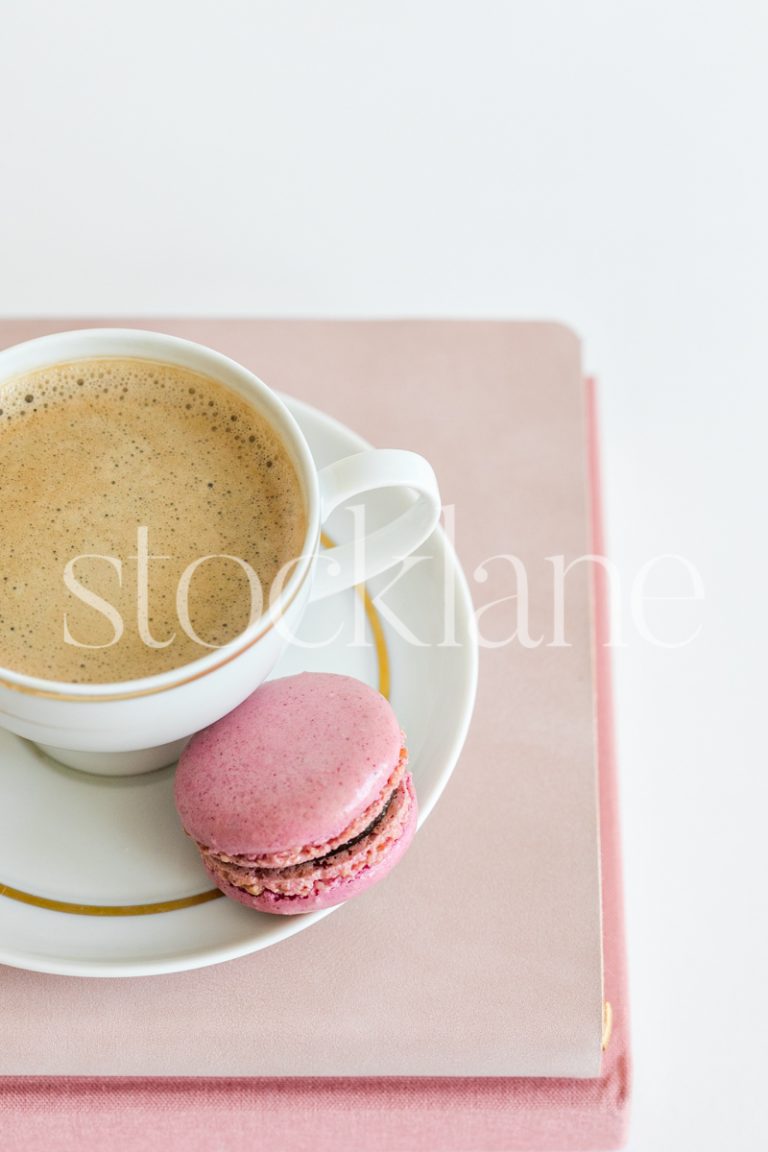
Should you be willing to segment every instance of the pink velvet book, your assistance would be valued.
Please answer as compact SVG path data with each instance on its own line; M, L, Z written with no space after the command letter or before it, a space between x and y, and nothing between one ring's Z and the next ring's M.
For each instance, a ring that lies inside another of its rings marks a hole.
M387 882L300 935L264 952L202 971L127 980L86 980L0 968L0 1144L5 1152L93 1148L243 1149L294 1152L355 1147L377 1150L611 1149L622 1145L628 1116L629 1060L622 905L608 653L607 592L601 567L584 562L569 571L564 608L570 646L508 644L481 650L479 698L469 738L446 792L407 856ZM243 362L274 387L326 410L378 445L414 448L433 460L445 503L456 507L456 544L479 609L511 593L501 557L516 554L530 572L531 635L552 628L551 586L542 575L547 557L602 553L594 386L584 381L578 339L557 324L496 322L363 322L156 320L129 322L205 342ZM91 321L0 322L0 346ZM501 627L503 605L484 613L482 627ZM486 582L473 578L482 565L491 576Z

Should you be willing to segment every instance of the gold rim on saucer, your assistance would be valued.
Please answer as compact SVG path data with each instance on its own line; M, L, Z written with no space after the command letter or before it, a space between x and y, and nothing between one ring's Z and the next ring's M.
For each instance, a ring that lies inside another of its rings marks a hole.
M0 896L25 904L51 911L74 915L104 917L117 917L159 914L197 906L222 897L223 893L217 887L188 897L151 903L126 905L99 905L50 899L5 885L0 880ZM378 689L385 698L390 699L391 675L386 639L380 617L366 586L360 583L355 589L363 602L366 616L371 630L378 669ZM326 548L334 545L324 533L322 541Z

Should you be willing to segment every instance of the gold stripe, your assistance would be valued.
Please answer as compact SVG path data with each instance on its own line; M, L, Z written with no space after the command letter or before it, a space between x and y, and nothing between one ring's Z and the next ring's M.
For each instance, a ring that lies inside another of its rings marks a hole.
M363 600L367 617L372 633L377 660L379 677L378 688L379 692L388 700L390 699L391 685L391 675L385 636L379 615L366 587L362 585L357 589Z
M355 586L355 590L363 601L365 613L372 634L378 669L378 690L389 701L391 686L391 677L388 653L384 631L378 612L365 584L361 583ZM323 531L320 538L321 545L325 548L331 548L335 546L333 540Z
M611 1002L605 1001L603 1011L603 1027L601 1043L601 1050L604 1052L607 1048L611 1039L613 1018Z
M174 900L143 904L127 905L91 905L50 899L0 884L0 895L21 903L53 911L77 915L108 917L151 915L195 906L209 902L224 895L217 889L213 889L187 897Z
M102 917L119 917L157 914L200 905L219 898L224 894L216 888L185 898L146 904L128 905L93 905L54 900L28 893L0 883L0 896L25 904L52 911L69 914ZM376 608L365 584L356 585L356 592L362 598L367 619L372 632L378 668L378 689L389 700L391 680L390 666L385 634ZM328 548L334 546L332 540L323 532L321 539L322 546Z

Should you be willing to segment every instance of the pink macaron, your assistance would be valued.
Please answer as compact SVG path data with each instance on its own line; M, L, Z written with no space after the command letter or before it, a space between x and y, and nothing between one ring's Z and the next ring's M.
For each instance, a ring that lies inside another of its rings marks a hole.
M193 737L180 759L175 782L176 805L186 833L197 842L204 864L215 884L227 895L256 910L291 915L334 906L363 891L387 875L406 850L416 829L417 805L402 732L392 709L383 695L354 678L333 674L306 673L267 682L230 714Z

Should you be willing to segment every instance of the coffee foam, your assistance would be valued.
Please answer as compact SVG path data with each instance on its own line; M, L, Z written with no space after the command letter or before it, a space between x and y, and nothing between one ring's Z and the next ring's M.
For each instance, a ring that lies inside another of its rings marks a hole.
M176 614L176 590L182 570L201 556L225 554L242 558L256 570L267 602L272 581L283 566L300 555L307 527L301 486L288 452L271 426L239 396L213 380L177 366L133 359L93 359L60 364L0 384L0 493L3 527L0 543L0 666L46 678L71 682L117 682L176 668L211 651L185 635ZM218 559L202 564L192 580L189 607L193 628L207 643L220 645L234 638L250 621L250 585L244 571L231 560ZM67 561L88 554L116 557L122 570L102 559L79 559L74 570L79 583L118 609L126 626L119 642L103 648L83 648L64 643L64 614L72 637L87 644L109 644L115 632L109 620L66 588L63 577ZM175 632L176 640L161 649L146 645L137 631L137 528L148 527L150 555L169 558L149 561L149 629L154 639L163 642Z

